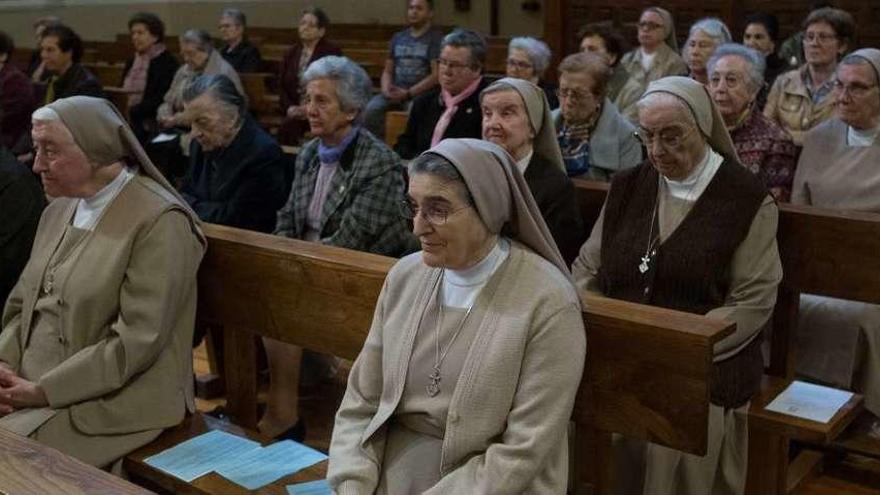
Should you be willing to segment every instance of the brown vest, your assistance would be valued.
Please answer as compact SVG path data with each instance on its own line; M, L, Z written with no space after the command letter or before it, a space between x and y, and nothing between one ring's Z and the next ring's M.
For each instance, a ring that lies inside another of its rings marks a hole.
M659 175L647 161L637 168L618 173L611 186L605 209L600 268L598 276L602 292L609 297L699 314L703 314L723 305L729 289L729 270L733 255L748 233L753 220L767 193L760 181L736 162L725 160L703 193L677 228L660 244L656 246L650 269L644 275L638 268L646 249L658 188ZM761 338L756 338L735 356L713 364L711 388L711 402L724 407L737 407L748 401L759 388L763 366L760 348ZM659 232L656 223L653 232Z

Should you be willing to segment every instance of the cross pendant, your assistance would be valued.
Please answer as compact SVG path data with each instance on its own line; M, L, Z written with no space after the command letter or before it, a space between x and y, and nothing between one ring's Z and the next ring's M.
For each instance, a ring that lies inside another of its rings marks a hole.
M440 390L439 384L441 380L441 377L439 367L435 366L432 372L429 376L431 383L427 385L426 390L429 397L434 397L439 394Z
M650 259L651 258L647 255L641 257L641 262L638 266L640 273L644 274L650 269L649 265Z

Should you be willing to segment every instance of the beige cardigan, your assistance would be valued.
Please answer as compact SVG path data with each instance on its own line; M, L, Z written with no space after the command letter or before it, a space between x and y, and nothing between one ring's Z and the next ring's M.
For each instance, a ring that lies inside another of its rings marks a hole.
M206 245L200 230L172 194L144 175L135 175L107 208L97 226L86 238L70 277L54 283L61 304L59 333L64 337L64 362L38 379L52 409L69 408L71 423L85 435L119 435L174 426L183 419L186 408L193 408L191 342L196 306L196 272ZM76 208L77 199L58 198L49 205L42 216L31 257L10 296L3 315L0 337L0 359L18 372L33 321L35 304L42 287L48 262Z
M558 269L520 244L513 243L509 257L493 276L503 276L466 358L449 409L443 442L440 482L426 493L438 494L481 493L515 494L522 493L566 493L568 462L567 428L583 367L585 355L585 336L579 300L574 288ZM328 479L338 494L369 494L375 491L382 469L386 427L401 398L422 308L426 305L439 270L423 265L420 252L401 259L389 273L382 291L367 340L351 371L345 396L337 414L331 445Z

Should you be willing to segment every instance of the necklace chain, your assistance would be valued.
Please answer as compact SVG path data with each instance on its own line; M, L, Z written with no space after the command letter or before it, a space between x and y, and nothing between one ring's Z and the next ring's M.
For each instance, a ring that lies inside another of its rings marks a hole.
M441 372L441 366L446 357L463 328L475 304L476 300L469 305L465 314L445 349L441 352L439 341L443 318L443 302L440 293L440 289L444 276L444 272L441 272L438 283L438 288L437 292L438 296L437 301L439 309L439 314L437 324L435 328L435 360L432 372L429 375L430 382L425 389L430 397L434 397L440 393L440 383L442 379Z

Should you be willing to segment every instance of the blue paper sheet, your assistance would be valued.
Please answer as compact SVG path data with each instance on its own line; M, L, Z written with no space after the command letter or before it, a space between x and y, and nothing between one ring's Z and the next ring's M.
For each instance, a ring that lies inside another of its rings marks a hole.
M327 480L318 480L316 481L308 482L289 485L286 487L288 495L330 495L332 492L331 488Z
M250 490L254 490L326 459L326 455L309 447L290 440L284 440L260 449L249 452L216 469L218 474Z
M230 458L235 458L260 448L260 444L250 440L218 430L213 430L209 432L179 444L158 454L149 457L144 460L147 464L188 482L212 471L228 462Z

